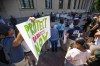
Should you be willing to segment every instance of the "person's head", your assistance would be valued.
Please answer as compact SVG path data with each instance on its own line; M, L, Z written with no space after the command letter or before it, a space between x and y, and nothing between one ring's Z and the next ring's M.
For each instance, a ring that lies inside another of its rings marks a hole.
M75 26L79 24L80 20L78 19L74 19L73 25Z
M49 13L52 14L52 13L53 12Z
M93 19L96 20L97 20L97 16L94 16Z
M50 27L53 28L54 28L54 24L55 23L51 22Z
M97 60L100 60L100 50L96 50L94 53L95 56Z
M14 33L14 31L10 26L2 24L1 26L0 24L0 33L4 36L12 36Z
M85 38L80 37L75 40L75 45L77 49L87 49L87 45L85 40L83 39Z
M10 16L10 18L13 18L13 16Z
M97 22L98 19L97 16L94 16L93 19L94 22Z
M41 13L44 14L44 12Z
M60 23L63 24L64 23L64 19L62 18L60 18Z

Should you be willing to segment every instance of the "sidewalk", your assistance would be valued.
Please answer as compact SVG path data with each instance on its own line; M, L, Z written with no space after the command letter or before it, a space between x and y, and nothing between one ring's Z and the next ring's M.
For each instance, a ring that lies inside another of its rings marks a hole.
M51 50L46 53L41 54L40 57L39 61L37 66L64 66L65 54L67 53L60 48L58 48L58 52L55 53L54 54Z

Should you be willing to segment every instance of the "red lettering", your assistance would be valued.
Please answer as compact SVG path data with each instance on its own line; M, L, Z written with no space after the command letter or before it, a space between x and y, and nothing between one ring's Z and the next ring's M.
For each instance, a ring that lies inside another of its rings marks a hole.
M33 39L34 42L36 42L36 36L34 36Z
M37 34L32 38L35 43L36 41L41 35L45 33L44 29L43 31L42 31Z

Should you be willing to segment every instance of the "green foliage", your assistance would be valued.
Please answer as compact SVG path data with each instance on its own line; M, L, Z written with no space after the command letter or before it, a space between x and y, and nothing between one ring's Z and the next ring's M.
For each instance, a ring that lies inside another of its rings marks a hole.
M94 6L95 10L100 12L100 0L94 0Z

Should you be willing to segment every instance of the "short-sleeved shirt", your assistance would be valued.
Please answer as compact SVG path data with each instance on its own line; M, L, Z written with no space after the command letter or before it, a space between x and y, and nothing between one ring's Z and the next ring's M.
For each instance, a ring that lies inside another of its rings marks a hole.
M59 39L59 34L57 29L55 28L51 28L51 34L50 41L54 41Z
M57 28L59 31L63 31L65 27L64 28L64 24L60 24L60 22L57 26Z
M74 40L77 38L80 33L82 33L82 29L78 26L73 26L75 27L70 29L66 32L69 34L68 38Z
M72 48L74 49L69 50L66 55L65 58L65 59L69 61L69 63L76 65L76 66L79 65L85 64L86 62L89 58L91 53L90 50L88 50L84 52L83 52L76 48Z
M21 45L20 45L16 47L12 46L14 39L14 37L7 37L9 38L4 38L3 41L2 40L4 50L5 50L10 58L11 62L14 63L20 62L20 61L24 59L24 53L22 48Z

